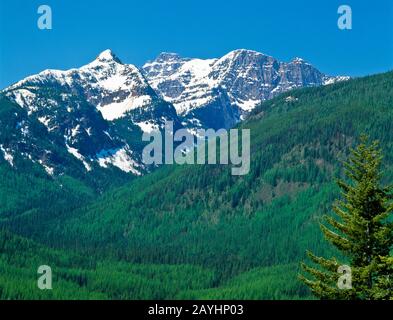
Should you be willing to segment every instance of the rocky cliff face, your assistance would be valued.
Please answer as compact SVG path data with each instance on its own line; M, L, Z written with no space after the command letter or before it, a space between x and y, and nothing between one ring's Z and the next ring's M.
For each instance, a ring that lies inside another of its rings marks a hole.
M151 86L159 92L166 101L173 103L178 113L188 119L192 119L194 114L208 114L210 108L216 117L217 125L224 123L224 127L228 128L238 121L258 104L281 93L295 88L311 86L317 86L345 79L347 77L331 77L323 74L310 64L299 58L295 58L289 63L281 62L270 56L255 51L242 49L233 51L218 59L199 59L181 58L178 54L166 53L160 54L156 60L147 63L143 66L143 70ZM214 112L220 103L222 111L221 117ZM211 124L211 119L198 119L202 126L207 121ZM206 111L195 111L200 108Z

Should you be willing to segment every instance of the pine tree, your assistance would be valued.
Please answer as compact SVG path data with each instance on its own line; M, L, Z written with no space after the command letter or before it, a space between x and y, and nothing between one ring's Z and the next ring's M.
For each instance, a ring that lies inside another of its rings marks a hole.
M393 242L392 203L392 187L385 187L381 186L382 175L380 169L382 154L377 142L369 143L367 136L361 136L361 142L355 149L351 149L351 153L348 162L344 163L345 174L349 181L338 180L338 184L342 191L343 199L336 202L333 206L333 210L337 217L325 216L325 224L321 224L321 229L326 239L338 249L349 265L348 269L341 267L346 263L340 263L337 258L326 259L307 252L313 264L309 265L302 263L302 268L311 278L300 274L300 279L311 288L313 294L322 299L393 299L393 258L389 256ZM342 279L344 284L340 289L338 284ZM347 275L343 274L345 269Z
M382 257L381 262L378 266L378 270L381 276L377 280L375 285L372 291L372 299L388 299L393 300L393 257Z

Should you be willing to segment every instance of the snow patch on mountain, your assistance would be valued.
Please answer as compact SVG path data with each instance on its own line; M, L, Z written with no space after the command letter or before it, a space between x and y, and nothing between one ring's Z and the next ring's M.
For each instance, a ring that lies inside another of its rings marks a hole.
M116 101L102 106L102 105L98 106L98 110L102 113L103 118L110 121L123 117L127 112L134 109L143 107L152 104L152 98L146 94L141 96L135 97L131 96L120 102Z
M49 165L46 164L43 160L39 159L38 162L44 169L47 173L48 175L53 176L54 174L54 168L49 166Z
M143 132L150 133L154 131L158 131L160 128L160 126L155 123L149 122L150 121L146 121L142 122L137 122L136 125L138 125L141 129Z
M328 77L324 78L323 85L327 85L332 84L343 81L346 81L350 79L350 77L348 76L338 76L336 77Z
M14 165L13 161L14 159L13 155L10 152L10 151L3 147L5 146L1 145L0 144L0 149L2 152L5 160L13 167Z
M37 110L37 108L34 104L35 94L34 94L30 91L26 89L20 89L18 90L14 90L10 95L14 100L17 104L23 108L27 109L28 112L31 113Z
M49 130L50 117L46 116L42 116L44 117L39 117L37 118L39 122L40 122Z
M106 168L110 165L117 167L121 170L125 172L130 172L136 175L141 175L141 172L137 169L138 165L131 157L129 154L130 152L129 148L125 147L120 148L105 150L101 150L97 155L98 162L100 166Z
M90 165L86 162L84 157L80 154L76 148L73 148L66 144L66 147L69 153L73 155L76 158L82 162L84 166L87 171L91 171L92 169Z

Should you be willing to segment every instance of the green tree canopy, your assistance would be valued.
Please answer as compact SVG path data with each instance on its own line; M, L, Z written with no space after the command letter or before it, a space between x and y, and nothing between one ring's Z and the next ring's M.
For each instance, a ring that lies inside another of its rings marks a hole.
M324 299L393 299L393 259L389 256L393 242L393 225L391 221L391 214L393 210L392 199L392 187L385 187L381 185L382 174L380 169L382 154L377 142L369 143L367 136L362 136L360 144L352 150L348 162L344 163L345 169L345 174L349 181L338 180L338 184L342 191L343 199L337 201L333 206L333 210L337 217L325 216L325 224L321 224L322 231L326 239L342 252L344 257L348 258L349 268L345 277L348 281L346 286L339 288L338 282L344 273L338 269L346 263L340 263L337 258L325 259L308 252L308 256L318 266L302 264L302 269L311 276L311 279L301 275L300 279L311 288L312 292L318 297Z

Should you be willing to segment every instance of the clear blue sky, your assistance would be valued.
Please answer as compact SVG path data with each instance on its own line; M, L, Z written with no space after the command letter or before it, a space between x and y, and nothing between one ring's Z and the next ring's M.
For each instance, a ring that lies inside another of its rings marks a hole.
M208 58L221 56L233 49L244 48L260 51L285 61L297 56L308 60L323 72L334 75L341 74L355 76L377 73L393 69L393 0L243 0L239 1L225 0L113 0L109 1L91 0L0 0L0 89L26 76L49 68L66 69L80 66L91 61L104 49L110 48L125 62L141 66L146 61L153 58L163 51L179 53L184 56ZM42 4L49 4L53 11L53 29L49 31L37 29L37 7ZM343 4L351 5L353 12L353 29L344 31L337 29L337 8Z

